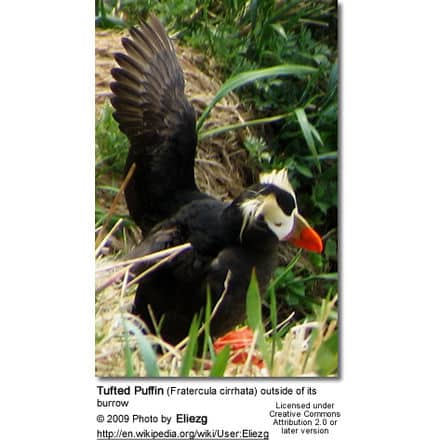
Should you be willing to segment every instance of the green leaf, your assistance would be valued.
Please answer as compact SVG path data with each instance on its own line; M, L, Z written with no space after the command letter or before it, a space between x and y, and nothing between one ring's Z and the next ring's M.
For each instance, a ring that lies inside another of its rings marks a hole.
M272 288L276 288L284 279L286 277L292 276L291 272L293 268L298 262L301 256L301 252L298 252L292 259L287 266L282 268L278 268L276 271L276 277L271 283L268 288L270 289Z
M211 349L211 341L210 328L210 324L212 309L212 303L211 290L208 284L206 291L206 299L205 314L204 335L203 342L202 357L205 358L208 348ZM213 353L212 349L211 354Z
M234 124L218 127L208 130L201 131L198 136L198 140L200 141L206 138L214 136L230 131L237 129L258 125L270 123L282 120L290 116L293 113L291 112L283 114L276 115L269 117L251 120L240 123Z
M276 343L280 340L277 329L278 320L277 317L277 305L275 289L273 288L269 290L269 294L270 302L269 301L270 309L270 319L272 330L272 341L270 362L269 369L272 370L273 363L276 350Z
M247 294L246 308L247 312L247 318L249 326L254 330L256 330L260 327L262 323L261 300L258 284L255 272L255 270L253 270Z
M205 120L216 103L229 93L238 88L255 81L258 80L276 76L294 75L298 76L315 72L316 69L308 66L288 64L267 68L254 70L240 73L227 80L220 88L210 103L200 117L197 123L197 131L199 132Z
M230 345L226 345L217 355L213 366L210 372L210 377L223 377L228 363L230 352Z
M330 92L337 88L338 82L338 64L336 61L332 66L330 73L328 85L328 88Z
M322 272L323 265L324 259L323 261L323 257L321 254L315 253L310 252L308 255L309 262L313 265L318 272Z
M331 151L331 152L320 154L316 157L321 161L326 160L336 160L338 157L338 152L336 151ZM312 156L305 156L304 159L310 160L314 160L316 159Z
M287 40L287 36L283 26L279 23L273 23L275 24L271 24L271 27L280 35L285 39Z
M102 173L110 171L114 172L122 176L124 171L125 163L129 148L129 142L127 136L120 131L118 124L113 117L113 109L107 101L95 123L95 140L96 148L95 173Z
M95 26L98 27L104 28L119 27L126 27L126 23L122 20L116 17L112 16L97 16L99 17L95 17Z
M131 351L129 344L128 332L125 319L122 316L122 320L124 331L124 351L125 369L126 377L133 377L134 375L134 371L132 358Z
M199 327L200 323L200 319L195 315L191 324L188 336L188 341L187 345L183 359L181 368L179 373L181 377L185 377L189 376L190 371L194 363L197 348L198 332Z
M286 300L287 304L291 306L296 305L300 303L300 298L305 296L305 284L301 282L296 282L290 285L289 284L288 294Z
M97 190L107 191L113 194L117 194L119 192L119 188L113 186L107 185L96 185L95 188Z
M310 178L313 177L313 173L311 171L307 166L297 163L296 163L294 167L295 169L296 170L302 175Z
M331 257L336 257L337 255L337 251L336 240L335 240L331 238L326 240L325 248L325 252L326 256Z
M255 271L253 270L247 294L246 302L247 320L249 326L253 331L257 333L257 346L261 352L266 365L270 365L271 359L270 351L268 345L265 340L261 306L261 298Z
M313 279L317 279L333 281L337 281L338 279L338 273L336 272L334 273L324 273L317 275L312 276L307 278L307 280Z
M141 354L146 372L148 377L160 377L160 373L158 368L156 359L156 355L150 343L146 337L139 329L139 328L129 321L126 321L126 326L128 330L134 334Z
M326 214L329 208L338 204L337 178L336 174L337 170L336 166L333 166L320 175L318 180L316 180L315 184L312 190L312 196L311 198L314 204L325 214Z
M277 304L275 290L274 288L273 288L269 290L269 295L270 303L269 301L270 311L270 318L271 324L273 329L276 329L277 325Z
M318 373L323 376L327 376L336 372L338 368L338 334L334 333L325 341L321 345L317 353L316 360L317 365L318 369Z
M312 134L319 143L319 144L323 145L323 142L319 133L316 129L312 124L309 124L311 131ZM317 156L318 158L318 155Z
M309 122L305 112L303 108L297 108L295 112L297 119L302 131L307 144L315 160L316 165L319 171L321 171L321 167L320 162L318 158L318 154L315 143L313 132L313 126Z

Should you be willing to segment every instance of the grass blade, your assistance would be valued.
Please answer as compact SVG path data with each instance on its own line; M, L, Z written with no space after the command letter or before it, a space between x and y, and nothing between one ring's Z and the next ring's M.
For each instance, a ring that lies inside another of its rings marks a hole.
M261 352L266 365L270 365L270 360L271 358L269 349L264 337L264 328L262 316L262 309L260 293L255 271L253 270L247 294L246 302L247 320L249 326L257 335L257 346Z
M210 377L223 377L225 371L228 364L230 352L230 345L226 345L218 354L216 357L214 364L210 372Z
M318 159L318 154L315 143L314 139L313 130L314 129L309 122L305 112L303 108L297 108L295 112L297 119L302 131L307 144L315 160L318 169L321 171L321 167L320 162Z
M259 329L262 323L261 300L255 270L253 270L247 294L246 303L247 318L249 326L255 331L255 330Z
M210 112L215 105L219 101L230 92L242 86L258 80L276 76L295 75L302 75L315 72L317 70L312 67L302 65L286 64L262 69L258 69L251 71L243 72L227 80L220 88L210 103L199 118L197 124L197 131L199 132Z
M277 305L276 301L275 288L271 288L269 291L270 319L272 330L272 343L270 360L269 371L273 371L272 370L277 343L279 338L278 333Z
M127 321L125 325L128 330L134 334L141 354L146 372L148 377L160 377L160 373L158 368L156 359L156 355L150 343L144 334L131 322Z
M287 266L286 266L281 274L276 278L272 281L268 288L268 290L275 289L277 285L281 282L288 272L290 272L293 268L298 262L301 256L301 252L298 252L296 256L294 256Z
M281 114L263 118L255 119L239 123L218 127L208 130L202 131L198 136L199 141L209 137L215 136L219 134L233 130L247 127L257 125L269 123L278 121L286 118L293 114L291 112L289 113Z
M189 373L194 363L197 348L198 332L199 327L200 323L200 319L196 316L195 316L191 324L188 336L188 341L179 375L181 377L185 377L189 376Z
M129 344L128 331L126 323L126 321L122 316L122 320L124 331L124 351L125 369L126 377L133 377L134 375L133 361L132 361L130 345Z
M205 311L205 322L203 331L204 333L203 341L202 358L204 359L209 348L212 355L211 347L212 345L211 341L210 328L211 313L212 311L212 306L211 291L209 286L207 286L207 293Z

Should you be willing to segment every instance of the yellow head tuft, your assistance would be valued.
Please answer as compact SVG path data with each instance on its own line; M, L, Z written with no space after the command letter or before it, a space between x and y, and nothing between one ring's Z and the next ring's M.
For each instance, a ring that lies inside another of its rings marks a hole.
M286 168L279 170L274 170L269 173L264 173L260 174L260 183L272 184L280 188L293 195L294 195L294 191L289 181L288 177L288 173Z

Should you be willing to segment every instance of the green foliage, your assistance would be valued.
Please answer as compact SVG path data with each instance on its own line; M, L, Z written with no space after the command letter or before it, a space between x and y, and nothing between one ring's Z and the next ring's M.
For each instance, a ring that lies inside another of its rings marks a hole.
M261 306L261 302L260 293L256 276L255 272L253 270L250 283L247 294L246 305L247 319L249 327L255 331L257 330L261 330L262 322Z
M231 346L227 345L214 357L214 362L209 375L211 377L223 377L226 369L228 365L230 353L230 347Z
M109 103L105 103L95 123L95 187L96 191L95 206L95 227L102 225L109 215L108 206L101 206L100 198L103 197L107 200L113 200L119 190L120 183L119 179L122 177L128 152L129 144L127 137L120 131L117 123L112 116L113 110ZM121 216L112 212L108 220L110 227L114 225ZM108 182L109 178L113 179L113 175L117 177L116 182ZM133 223L130 218L126 218L127 225Z
M135 335L136 341L138 345L139 349L144 365L145 370L148 377L158 377L160 376L155 353L150 343L143 333L134 324L129 321L124 320L124 328ZM132 361L128 361L128 365L130 365Z
M200 317L195 316L191 324L188 336L188 341L182 361L182 365L180 371L180 376L185 377L189 376L189 374L194 364L196 356L198 339L198 332L200 325Z
M131 350L130 348L129 337L127 328L126 323L126 322L123 318L124 334L124 348L125 370L125 376L128 377L133 377L134 375L134 370Z
M338 358L339 360L338 351L338 333L334 333L330 338L323 342L320 347L317 353L316 362L318 366L318 373L322 376L327 376L331 374L336 374L338 367Z
M246 305L247 321L250 328L257 333L257 346L261 353L267 365L271 365L272 356L271 355L270 347L265 338L265 329L262 316L262 308L260 292L255 271L253 271L248 289L246 301Z
M144 0L95 0L95 26L105 28L122 28L135 23L137 18L145 15L149 11L148 3Z
M244 145L249 152L252 157L261 165L264 170L269 169L271 161L273 156L265 140L261 137L258 138L253 136L248 136L244 141Z
M272 372L275 360L274 356L276 352L282 350L285 342L282 337L298 323L291 322L280 332L277 328L278 324L277 303L275 292L282 284L287 282L293 275L292 268L296 266L300 256L296 256L285 268L281 268L268 289L270 313L269 318L269 328L265 327L261 307L261 299L255 272L252 275L247 294L246 308L247 312L247 323L252 330L257 333L257 345L270 372ZM307 315L301 320L303 323L316 322L320 325L313 330L308 345L306 357L315 355L315 368L319 375L326 376L337 373L338 365L338 332L332 333L329 337L325 336L331 320L337 322L338 317L337 312L329 298L334 298L335 291L330 287L326 298L319 302L311 303L307 310ZM297 290L301 291L300 296L306 299L304 284L299 283ZM323 278L335 281L334 277L329 274L324 274ZM271 335L265 338L265 333ZM266 333L267 329L271 331Z
M258 119L267 120L277 115L284 115L264 127L263 135L266 148L261 152L252 148L253 142L246 142L250 152L259 162L263 170L275 168L287 167L294 186L300 197L301 208L313 225L323 232L337 227L337 114L338 56L336 40L336 2L313 2L260 0L249 2L230 1L218 2L199 1L190 21L173 18L173 24L188 43L215 57L222 67L225 78L284 64L295 64L310 67L308 75L265 78L249 83L239 90L242 101L252 108ZM171 8L168 13L173 16Z
M322 339L322 333L320 334L318 330L313 330L310 341L312 345L319 341L319 348L316 355L316 362L318 369L318 373L321 375L337 374L339 357L339 340L337 331L329 336ZM337 311L331 308L331 300L329 299L332 295L331 289L328 293L327 298L324 298L320 304L314 306L314 318L319 321L328 319L337 321L338 317Z
M336 294L335 286L339 275L335 272L329 272L328 256L333 252L334 246L334 239L329 239L328 250L329 254L327 254L327 245L323 255L311 254L308 261L312 266L315 273L310 275L310 268L301 267L298 263L300 253L286 266L280 266L275 270L274 279L268 290L268 294L270 297L270 290L275 288L279 298L281 298L285 306L296 311L296 319L315 315L315 306L321 305L322 297L330 290Z
M200 130L205 120L216 103L220 101L225 96L236 89L259 80L273 77L289 75L294 75L301 76L314 71L315 69L307 66L297 65L292 65L284 64L286 65L275 66L264 69L259 69L240 73L228 79L220 88L217 93L197 121L197 129Z
M129 142L127 138L119 129L118 123L113 119L113 109L108 102L103 107L101 113L98 118L95 125L96 162L96 172L102 174L115 173L122 176L129 147Z

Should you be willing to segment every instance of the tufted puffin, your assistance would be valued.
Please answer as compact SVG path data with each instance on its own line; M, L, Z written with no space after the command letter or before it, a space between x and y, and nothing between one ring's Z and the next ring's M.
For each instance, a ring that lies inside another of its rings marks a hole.
M252 271L255 270L261 293L264 292L276 266L278 241L289 240L293 245L317 252L322 252L322 240L299 213L294 191L289 181L286 168L261 175L258 183L246 189L233 202L224 202L200 191L195 183L194 166L197 141L195 112L184 93L184 78L171 41L159 20L151 14L149 18L130 30L130 38L121 38L126 53L115 53L115 59L118 65L110 71L115 81L110 84L113 95L111 99L115 119L130 141L125 173L135 164L134 172L125 190L125 197L130 215L142 231L144 239L130 254L131 259L189 242L192 246L141 279L137 288L132 312L141 318L152 333L155 329L155 323L160 323L160 336L173 345L186 337L193 317L204 309L208 287L214 305L225 294L210 324L210 332L215 339L244 321L246 309L246 295ZM139 264L133 271L136 275L147 269L145 264Z

